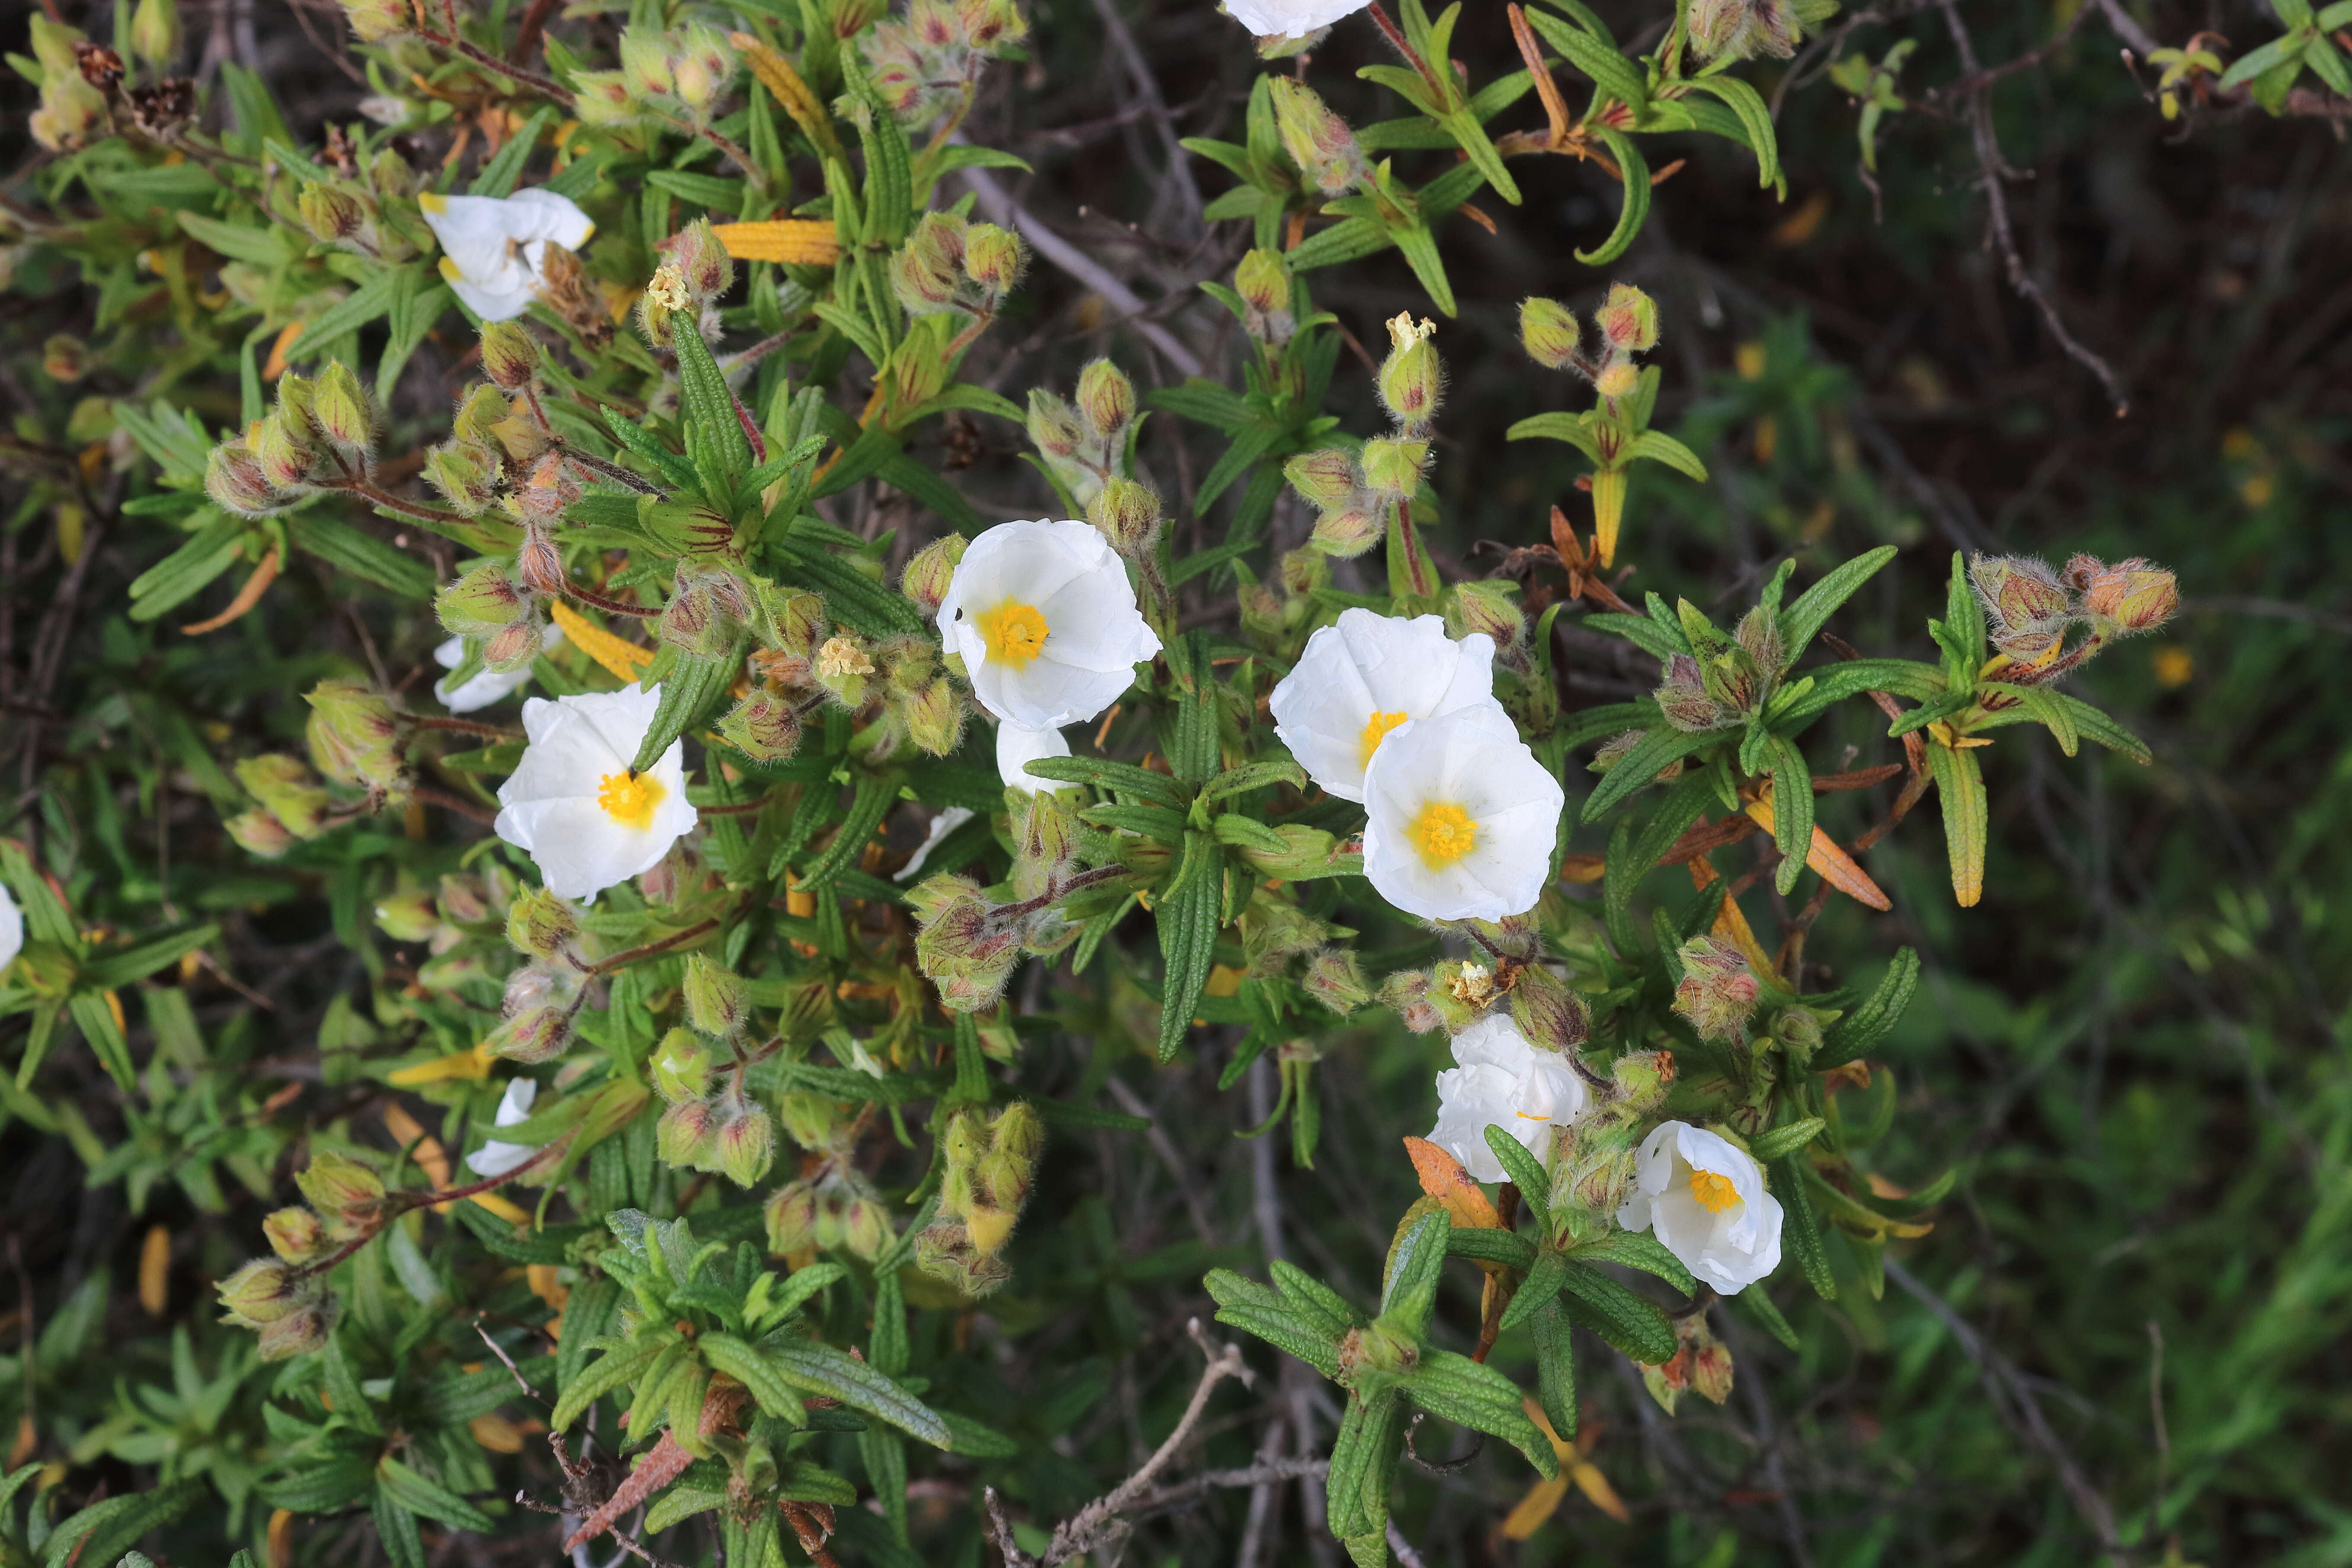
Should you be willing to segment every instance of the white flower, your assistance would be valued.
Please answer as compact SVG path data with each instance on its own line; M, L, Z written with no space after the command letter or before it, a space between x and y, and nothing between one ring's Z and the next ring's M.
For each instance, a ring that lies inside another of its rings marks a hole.
M1135 664L1158 654L1161 642L1142 618L1123 563L1099 531L1085 521L1021 521L992 526L972 542L958 565L937 614L947 647L961 657L978 701L994 718L1029 730L1045 730L1094 718L1133 682Z
M1358 606L1343 611L1337 623L1312 634L1297 666L1274 689L1269 701L1277 736L1318 784L1334 795L1361 803L1365 770L1386 735L1408 721L1432 719L1467 710L1480 710L1498 734L1516 741L1516 730L1492 696L1493 641L1478 632L1457 642L1447 637L1441 616L1385 617Z
M1513 733L1497 734L1486 711L1469 708L1441 718L1409 721L1382 740L1364 777L1368 819L1362 844L1366 876L1388 902L1409 913L1433 920L1496 920L1524 912L1538 901L1548 877L1564 798L1562 787Z
M1540 1161L1549 1163L1552 1127L1574 1122L1590 1108L1587 1088L1562 1056L1535 1048L1507 1015L1485 1016L1452 1039L1455 1067L1436 1076L1440 1104L1437 1121L1428 1139L1454 1156L1475 1181L1498 1182L1507 1173L1484 1137L1486 1127L1499 1124Z
M537 1146L490 1140L466 1157L466 1164L478 1175L488 1178L508 1174L538 1152ZM528 1078L518 1078L509 1081L495 1115L494 1125L499 1129L517 1125L529 1118L538 1088L536 1081Z
M436 680L433 692L454 715L469 712L499 701L529 681L532 668L527 664L511 672L500 673L485 668L478 670L463 684L452 689L446 676ZM432 657L443 668L453 671L464 661L465 637L451 637L436 647ZM549 653L562 643L565 636L560 625L551 623L542 629L541 652Z
M566 899L587 899L659 863L674 841L693 827L698 816L687 796L681 742L674 741L648 772L635 774L629 767L659 705L659 686L648 690L633 684L616 692L528 700L521 713L529 742L518 768L499 790L501 807L495 825L499 837L531 854L550 891Z
M1054 782L1033 775L1024 771L1029 762L1072 755L1066 738L1057 729L1030 729L1007 721L999 724L996 741L996 758L1003 784L1029 794L1061 787Z
M593 222L568 197L540 188L529 188L504 198L421 194L418 198L423 216L438 239L444 252L438 269L460 300L486 322L521 316L543 282L546 248L550 243L575 251L593 234Z
M1259 37L1297 37L1326 27L1362 8L1370 0L1227 0L1223 8Z
M5 883L0 883L0 972L5 972L23 948L24 925L21 912Z
M976 815L971 809L959 806L949 806L939 811L932 819L926 837L904 867L893 874L892 880L898 883L909 882L919 873L931 853L947 837Z
M1720 1135L1676 1120L1662 1123L1644 1139L1637 1155L1635 1189L1615 1218L1627 1230L1649 1230L1701 1280L1723 1294L1734 1294L1775 1271L1780 1260L1781 1205L1765 1189L1761 1170L1752 1157Z

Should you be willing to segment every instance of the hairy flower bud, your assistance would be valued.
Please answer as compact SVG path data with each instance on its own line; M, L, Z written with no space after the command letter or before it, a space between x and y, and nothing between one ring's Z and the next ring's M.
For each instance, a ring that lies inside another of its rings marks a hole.
M249 438L253 456L267 484L276 490L289 491L305 488L317 458L303 422L289 416L289 411L283 408L257 425Z
M1255 247L1245 254L1235 268L1234 288L1252 310L1265 316L1287 310L1291 296L1291 282L1288 266L1279 251Z
M299 1266L310 1262L326 1250L329 1242L318 1215L308 1207L291 1206L275 1211L263 1219L265 1237L278 1258L288 1264Z
M1604 399L1618 400L1629 397L1639 388L1642 372L1631 361L1618 360L1604 365L1595 379L1596 389Z
M1737 1038L1758 1005L1761 987L1746 957L1737 946L1704 933L1683 943L1678 954L1685 973L1675 997L1674 1010L1687 1019L1704 1040Z
M300 1307L306 1294L285 1263L266 1259L255 1259L245 1264L216 1286L219 1301L244 1327L257 1327L276 1321Z
M707 1095L712 1077L713 1058L709 1046L689 1029L674 1026L664 1037L651 1061L656 1088L672 1104L701 1100Z
M367 224L371 215L362 198L354 191L340 184L310 183L305 183L297 200L297 216L314 239L326 244L335 244L359 234Z
M900 712L910 742L929 755L944 757L951 754L961 746L967 717L965 702L948 676L940 675L901 700Z
M681 988L688 1022L702 1034L719 1038L730 1037L740 1032L750 1018L749 983L701 953L694 953L686 962Z
M573 1036L572 1009L567 1005L541 1005L523 1007L508 1019L482 1041L483 1047L491 1053L519 1063L532 1064L551 1060L567 1049Z
M1572 368L1581 342L1581 330L1574 315L1562 304L1548 298L1531 297L1522 301L1519 317L1522 345L1530 358L1549 369Z
M1011 290L1017 283L1026 262L1026 251L1018 236L993 224L971 224L964 237L964 271L973 284L991 295L1001 295Z
M1512 1021L1534 1047L1567 1054L1580 1050L1590 1036L1590 1013L1582 998L1543 965L1534 963L1521 970L1508 994Z
M266 753L240 761L234 769L240 782L296 838L315 838L322 829L322 819L330 803L327 792L313 782L308 768L299 759L280 753Z
M1335 947L1323 950L1310 961L1299 983L1328 1009L1344 1016L1370 1000L1371 994L1353 950Z
M350 1235L373 1231L386 1196L383 1183L373 1170L347 1156L331 1150L317 1150L295 1180L304 1196L331 1229L339 1227Z
M1690 655L1676 653L1664 660L1664 679L1653 693L1669 724L1686 732L1696 733L1727 727L1739 721L1739 714L1717 702L1706 685L1699 662Z
M705 1169L711 1163L719 1130L719 1119L712 1106L706 1100L697 1100L670 1105L656 1121L656 1155L665 1164L682 1169Z
M2136 557L2093 572L2084 589L2084 606L2089 613L2111 622L2123 635L2134 635L2159 627L2174 615L2179 601L2175 574Z
M717 729L721 738L756 762L780 761L794 754L802 738L802 722L792 703L762 688L755 688L720 719Z
M1314 547L1328 555L1347 560L1364 553L1381 542L1383 525L1379 512L1360 504L1325 512L1317 521L1311 537Z
M1595 323L1612 352L1620 355L1645 352L1654 346L1658 338L1658 321L1655 303L1646 293L1631 284L1614 283L1595 315Z
M2074 614L2067 588L2043 562L2031 558L1979 555L1971 558L1969 568L1969 581L1985 610L1988 636L1996 647L2011 658L2031 664L2056 649Z
M317 430L345 459L362 458L373 448L374 421L367 393L352 371L340 361L331 361L315 383L310 416Z
M353 785L390 788L401 768L398 756L399 723L389 700L354 681L325 681L305 695L311 710L305 731L313 765L329 777Z
M1688 32L1702 57L1748 58L1762 53L1784 59L1792 55L1802 27L1791 0L1694 0L1688 10Z
M935 211L925 213L900 250L892 257L889 268L893 289L904 308L914 316L934 314L955 307L964 276L966 251L966 221L953 214Z
M462 636L487 636L528 613L532 601L502 567L495 563L479 565L436 593L436 614L445 630Z
M1086 437L1070 405L1056 395L1040 388L1029 392L1026 431L1032 443L1048 458L1070 458Z
M713 1157L719 1169L740 1186L750 1187L764 1177L773 1159L773 1131L772 1120L765 1110L754 1104L741 1104L719 1131Z
M1338 447L1327 447L1294 456L1284 466L1284 476L1299 496L1320 512L1345 506L1356 494L1360 482L1356 461L1349 452Z
M457 440L431 449L423 469L425 479L453 508L469 517L478 515L496 502L504 466L499 452L482 441Z
M1349 128L1312 89L1292 77L1277 76L1269 79L1278 135L1285 150L1313 187L1328 196L1338 196L1361 184L1367 177L1365 158Z
M1387 322L1393 346L1377 376L1377 391L1383 405L1402 428L1417 433L1423 431L1435 416L1442 395L1443 372L1437 353L1429 341L1435 331L1434 323L1425 320L1416 325L1408 311Z
M672 60L673 89L698 123L708 120L709 113L735 73L736 55L723 36L706 23L695 22L686 28L678 49Z
M1134 480L1115 477L1109 478L1087 507L1087 519L1121 555L1135 558L1149 552L1158 539L1161 520L1161 505L1156 493Z
M536 340L519 320L485 322L480 334L482 373L500 390L513 394L530 384L541 371L541 352Z
M442 921L432 893L420 888L391 891L378 900L373 911L375 924L390 940L400 942L425 942L442 930Z
M950 533L932 542L908 561L900 578L900 592L928 616L935 615L947 592L969 542L959 533Z
M668 237L657 248L676 268L697 309L704 303L726 293L733 284L733 261L707 219L697 219Z
M634 95L641 99L669 96L674 85L667 36L651 28L633 26L624 28L619 42L619 58L622 73Z
M208 454L205 483L207 496L226 511L247 518L268 515L289 504L293 498L280 496L268 482L257 458L243 441L217 446Z
M1490 637L1499 650L1514 650L1526 635L1526 615L1517 602L1517 584L1505 579L1486 579L1463 583L1455 589L1455 606L1460 625L1465 633L1482 633Z
M361 41L373 43L410 30L414 24L414 12L405 0L338 0L354 33Z
M131 45L136 56L151 65L167 68L177 56L180 39L180 20L175 0L140 0L131 18Z
M814 1183L799 1179L779 1189L765 1205L764 1215L769 1250L774 1253L791 1255L814 1250L817 1205Z
M525 889L510 906L506 925L507 941L520 952L545 963L574 949L582 931L575 913L565 900L543 888Z
M1076 391L1076 405L1098 436L1108 441L1121 437L1136 414L1137 401L1134 386L1128 377L1108 359L1098 359L1083 367Z
M1428 442L1417 439L1376 439L1364 442L1360 461L1366 487L1381 496L1410 500L1419 487L1428 456Z
M257 807L225 819L223 826L234 842L248 853L264 859L278 859L291 850L297 839L276 816L265 808Z

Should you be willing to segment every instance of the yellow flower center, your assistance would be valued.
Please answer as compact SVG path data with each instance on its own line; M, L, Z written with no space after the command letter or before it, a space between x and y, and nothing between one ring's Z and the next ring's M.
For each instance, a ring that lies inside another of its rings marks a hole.
M1712 1214L1723 1214L1740 1201L1731 1179L1718 1173L1695 1169L1691 1173L1689 1185L1694 1201Z
M1039 656L1050 629L1038 609L1017 600L1009 600L974 617L989 657L1018 667L1026 665Z
M1383 713L1376 710L1369 718L1360 738L1359 767L1368 767L1373 754L1389 732L1407 721L1409 716L1403 711Z
M598 805L614 821L641 831L649 828L655 810L666 797L665 788L649 775L627 772L602 776L597 795Z
M1477 824L1460 806L1450 803L1433 802L1427 804L1404 831L1425 864L1433 869L1451 865L1469 854L1475 846Z

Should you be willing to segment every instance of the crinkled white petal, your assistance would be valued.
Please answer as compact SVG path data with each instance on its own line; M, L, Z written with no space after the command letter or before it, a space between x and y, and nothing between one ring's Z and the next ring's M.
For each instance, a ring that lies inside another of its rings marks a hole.
M422 215L440 243L444 253L439 270L461 300L483 321L508 321L522 314L544 280L545 246L551 242L575 250L593 233L593 223L569 197L534 187L503 198L425 194L419 198Z
M646 690L634 684L616 692L526 700L522 716L529 742L519 766L499 791L501 808L494 826L500 837L531 854L550 890L562 897L593 900L596 893L658 865L673 843L695 826L698 814L687 797L682 742L673 742L646 774L663 792L645 828L616 821L597 802L602 782L608 774L625 773L659 704L659 687Z
M514 268L510 274L502 274L499 284L490 287L475 281L452 267L445 257L441 272L451 289L465 306L485 322L509 321L524 314L537 291L537 282L525 268Z
M1499 1124L1540 1161L1548 1163L1552 1144L1551 1129L1574 1122L1589 1110L1589 1095L1581 1080L1559 1055L1536 1049L1507 1016L1484 1016L1453 1038L1453 1052L1458 1067L1437 1074L1440 1112L1428 1140L1454 1156L1474 1179L1484 1182L1502 1181L1507 1173L1485 1139L1485 1129Z
M982 708L1002 721L1038 731L1093 719L1132 685L1134 665L1159 653L1160 641L1141 616L1124 563L1098 531L1084 521L1039 520L1006 522L985 531L969 546L943 597L938 616L946 647L960 655ZM1038 655L1022 665L991 658L976 619L1011 598L1036 609L1048 628Z
M491 1140L466 1157L466 1164L478 1175L488 1178L507 1174L537 1152L537 1147ZM494 1117L494 1126L501 1128L517 1125L529 1118L538 1089L538 1082L528 1078L518 1078L509 1082Z
M1618 1225L1629 1230L1648 1229L1698 1279L1723 1294L1735 1294L1779 1268L1783 1218L1781 1205L1765 1190L1761 1169L1752 1157L1720 1135L1676 1120L1662 1123L1644 1139L1636 1157L1636 1189L1617 1215ZM1709 1172L1729 1179L1738 1200L1718 1214L1698 1202L1690 1186L1693 1172Z
M1382 616L1356 606L1343 611L1335 626L1319 628L1310 637L1295 669L1276 686L1268 702L1277 735L1315 781L1329 793L1352 801L1363 801L1363 737L1372 717L1402 712L1409 720L1432 719L1467 710L1480 710L1498 734L1516 741L1516 730L1492 696L1493 640L1480 632L1457 641L1448 637L1441 616Z
M1271 37L1301 35L1330 25L1363 7L1370 0L1227 0L1223 8L1258 37Z
M6 886L0 883L0 972L4 972L22 950L24 940L24 928L22 913Z
M1030 729L1006 721L999 724L996 740L996 760L1003 784L1034 795L1041 790L1060 787L1053 781L1039 778L1025 772L1027 763L1073 754L1066 739L1058 729Z
M950 806L938 811L932 820L926 837L904 867L893 874L893 881L902 883L909 882L918 875L932 851L950 835L977 815L968 807Z
M505 674L483 668L454 689L450 689L447 677L441 678L433 688L435 694L454 715L472 711L501 700L530 679L531 668L528 665ZM452 637L436 647L433 656L437 665L454 671L464 660L465 638ZM561 626L551 623L542 630L542 653L562 645L565 636Z
M1408 721L1382 741L1365 776L1367 823L1363 842L1366 874L1381 895L1401 910L1432 920L1497 920L1527 911L1540 899L1548 876L1565 796L1560 784L1514 734L1497 734L1486 710L1474 707L1428 721ZM1433 802L1456 805L1476 825L1472 849L1456 860L1434 867L1423 859L1407 831Z

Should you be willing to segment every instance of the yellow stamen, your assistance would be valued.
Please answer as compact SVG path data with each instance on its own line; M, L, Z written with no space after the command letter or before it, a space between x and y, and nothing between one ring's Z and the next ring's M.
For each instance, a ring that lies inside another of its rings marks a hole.
M666 795L664 788L648 775L631 772L604 775L600 782L597 802L606 814L616 822L641 831L649 828L654 812Z
M1694 1201L1712 1214L1721 1215L1740 1201L1730 1178L1716 1172L1693 1169L1689 1184Z
M1407 721L1408 714L1402 711L1382 712L1375 710L1369 718L1360 738L1360 767L1368 767L1373 754L1389 732Z
M989 657L1018 667L1026 665L1038 656L1051 630L1037 608L1016 600L1008 600L974 618Z
M1451 864L1469 854L1475 845L1477 824L1457 805L1433 801L1426 805L1404 831L1425 864L1434 870Z

